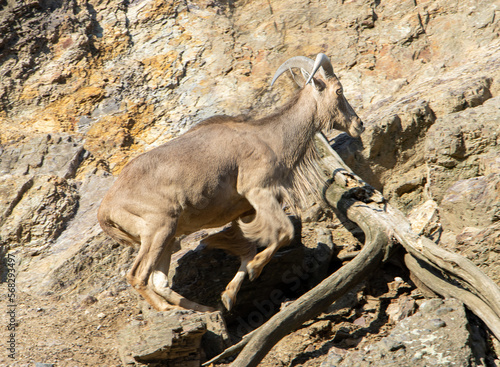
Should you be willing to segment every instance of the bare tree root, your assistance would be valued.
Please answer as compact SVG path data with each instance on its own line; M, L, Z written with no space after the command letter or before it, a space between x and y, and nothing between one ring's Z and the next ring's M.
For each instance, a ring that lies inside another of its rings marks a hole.
M249 334L238 344L230 348L232 353L241 352L232 365L233 367L256 366L279 340L312 318L318 315L361 280L382 262L387 257L393 245L398 244L402 245L408 253L404 259L412 274L434 292L444 297L454 297L466 304L469 309L484 321L500 341L500 288L471 262L463 257L440 248L430 240L413 232L405 216L398 210L388 205L381 194L354 174L331 147L323 134L317 134L316 145L321 157L321 163L326 175L332 174L333 181L324 192L325 201L345 215L364 231L366 240L363 248L356 257L318 285L275 315L263 325ZM204 364L212 363L230 355L225 352L221 355Z
M401 227L394 230L394 236L398 242L402 245L411 256L423 261L435 268L440 270L453 278L455 282L459 282L462 288L466 288L469 292L473 293L483 301L491 311L500 317L500 290L497 284L466 258L446 250L438 246L432 241L424 237L416 236L413 232L407 233L408 229ZM427 286L433 290L432 283L426 283ZM497 338L500 338L500 334L496 334ZM440 295L441 293L436 291Z
M254 330L245 335L242 339L242 340L223 351L222 353L214 357L210 360L202 364L202 366L208 366L219 361L227 358L241 351L251 338L259 329L260 328L258 328Z

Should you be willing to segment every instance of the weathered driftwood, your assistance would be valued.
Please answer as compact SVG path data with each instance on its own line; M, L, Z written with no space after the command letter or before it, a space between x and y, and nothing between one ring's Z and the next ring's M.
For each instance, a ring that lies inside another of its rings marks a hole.
M257 366L271 348L283 337L297 328L306 321L316 316L368 274L387 256L392 245L401 244L407 252L405 261L412 273L434 292L445 297L455 297L468 306L476 315L482 319L496 337L500 340L500 288L471 262L463 257L440 248L430 240L413 232L405 216L398 210L387 204L381 194L354 174L331 147L323 135L317 134L316 146L322 158L321 163L327 175L334 180L325 191L325 201L359 225L367 237L363 250L351 261L314 288L285 308L226 352L205 364L210 363L242 350L231 366L236 367Z

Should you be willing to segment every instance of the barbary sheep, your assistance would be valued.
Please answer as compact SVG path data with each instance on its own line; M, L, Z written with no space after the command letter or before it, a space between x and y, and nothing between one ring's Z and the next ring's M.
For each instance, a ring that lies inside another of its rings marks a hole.
M256 279L277 250L290 242L294 234L294 227L283 209L283 201L298 201L301 192L307 191L307 172L312 170L315 152L313 145L314 134L323 129L337 129L347 132L354 137L359 137L364 128L362 122L345 98L342 87L327 56L319 53L315 61L305 57L292 57L280 66L271 83L290 68L299 68L307 80L296 96L283 107L270 116L255 120L241 117L215 116L199 123L181 136L135 158L126 165L100 205L98 219L103 230L119 242L139 245L138 255L127 275L128 282L157 310L165 310L177 306L202 311L212 311L209 307L192 302L170 289L167 277L175 237L207 228L215 228L233 222L229 228L203 240L209 247L222 248L239 257L242 265L221 296L224 305L228 310L234 305L237 293L246 275L252 280ZM256 246L266 247L257 254Z

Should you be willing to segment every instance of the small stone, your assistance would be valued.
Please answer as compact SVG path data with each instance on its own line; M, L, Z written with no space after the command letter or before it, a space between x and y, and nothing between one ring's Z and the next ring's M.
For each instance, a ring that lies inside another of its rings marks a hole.
M385 338L387 339L383 339L382 346L388 351L389 351L393 352L405 347L405 346L401 341L395 340L391 338Z
M81 305L89 306L97 302L98 301L96 297L92 296L87 296L83 298L81 302L83 304Z
M440 316L454 311L454 309L450 307L441 307L443 308L439 308L436 312L437 315Z
M421 351L417 351L414 355L412 359L412 361L420 361L423 357L424 353Z
M353 324L363 327L367 326L366 318L363 316L360 317L355 320L354 320Z
M108 290L106 291L105 291L100 294L99 293L98 299L101 299L108 298L116 296L117 295L113 292Z
M423 314L429 314L433 312L439 308L443 303L443 301L439 298L435 298L425 301L427 302L422 303L419 309L419 311Z
M399 298L396 302L390 304L387 308L386 312L389 317L389 321L393 323L397 323L397 322L402 320L411 315L415 312L416 307L416 303L414 299L410 297Z
M446 322L441 319L433 319L428 322L428 326L430 326L432 330L435 330L446 326Z
M314 345L311 344L309 345L305 348L304 352L309 353L315 351L315 349Z

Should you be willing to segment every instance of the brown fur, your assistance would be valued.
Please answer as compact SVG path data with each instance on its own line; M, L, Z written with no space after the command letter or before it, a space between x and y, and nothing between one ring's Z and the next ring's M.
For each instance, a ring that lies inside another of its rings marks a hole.
M209 246L223 248L241 257L241 267L222 295L223 304L230 310L235 301L237 292L246 274L253 280L257 277L278 248L289 243L293 235L293 225L282 209L282 202L286 201L294 205L303 201L306 195L317 187L320 179L313 142L314 134L322 129L338 128L356 136L362 131L362 124L343 96L336 93L341 86L336 77L314 83L325 88L318 90L308 84L287 104L271 116L258 120L253 120L243 117L215 116L198 124L182 136L137 157L128 164L103 200L98 213L99 222L106 233L121 242L140 245L139 253L126 278L155 309L166 310L174 305L207 312L210 308L191 302L170 289L167 280L171 251L175 237L205 228L214 228L233 221L231 229L204 240ZM265 250L256 255L255 245L265 246Z

